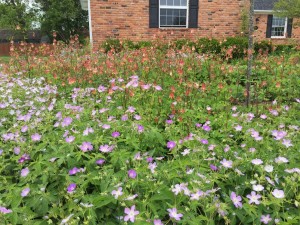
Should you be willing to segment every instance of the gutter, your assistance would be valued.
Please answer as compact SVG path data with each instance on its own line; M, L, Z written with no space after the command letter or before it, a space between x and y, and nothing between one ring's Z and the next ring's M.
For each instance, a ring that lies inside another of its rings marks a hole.
M88 0L88 9L89 25L89 29L90 43L92 50L93 48L93 40L92 25L91 10L91 5L90 1L92 0Z
M257 14L273 14L273 10L254 10L254 13Z

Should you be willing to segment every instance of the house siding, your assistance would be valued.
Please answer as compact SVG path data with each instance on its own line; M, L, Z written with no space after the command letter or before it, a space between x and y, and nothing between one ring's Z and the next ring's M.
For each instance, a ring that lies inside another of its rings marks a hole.
M292 37L290 38L266 38L267 23L268 15L266 14L256 14L255 17L255 26L257 26L257 28L254 33L254 37L255 41L270 40L271 40L273 44L296 44L300 42L300 27L297 27L293 26L292 33ZM293 22L293 24L297 23L297 21L300 22L299 19L294 19Z
M93 40L94 46L98 46L103 41L109 38L128 39L135 41L144 40L162 39L169 40L181 38L188 38L194 40L203 37L222 39L229 36L235 36L240 35L241 29L241 11L244 5L244 0L199 0L198 28L149 28L149 0L91 0L91 12L92 22Z

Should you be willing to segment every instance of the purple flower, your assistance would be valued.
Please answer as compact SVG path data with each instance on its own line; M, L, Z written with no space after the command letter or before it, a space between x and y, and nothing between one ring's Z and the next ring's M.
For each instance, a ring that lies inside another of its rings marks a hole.
M260 220L262 223L267 224L271 221L272 221L272 219L269 214L265 215L262 215Z
M15 147L14 149L14 153L17 155L21 154L20 153L20 147Z
M101 152L106 153L111 152L114 148L114 146L105 145L101 145L99 149Z
M139 115L134 115L134 119L137 120L141 120L141 116Z
M134 179L136 178L137 174L135 170L134 169L130 169L128 172L128 177Z
M226 168L232 168L232 166L233 162L230 160L223 159L220 163Z
M279 198L284 198L285 196L284 191L282 190L274 189L274 191L272 193L274 197Z
M154 219L153 224L154 225L163 225L162 221L159 219Z
M73 193L76 188L76 184L75 183L71 183L67 188L67 192L69 193Z
M128 119L128 115L126 114L122 116L121 119L123 121L127 121Z
M98 165L102 165L106 162L105 161L104 159L100 159L96 161L96 164Z
M102 128L105 129L105 130L110 128L110 125L106 124L102 125Z
M194 125L198 128L202 127L202 124L198 123L197 123Z
M149 163L151 163L153 160L153 158L151 157L149 157L145 160Z
M236 208L242 208L242 201L241 203L242 199L241 196L237 196L235 192L231 192L231 193L230 197L233 203Z
M217 171L218 170L217 166L216 166L212 164L210 164L210 169L213 171Z
M79 148L84 152L90 151L93 150L93 147L91 143L89 142L83 142L81 146Z
M120 133L116 131L117 132L113 132L112 134L112 138L113 136L115 138L120 136Z
M170 218L173 218L178 221L182 219L180 218L184 215L183 214L179 214L177 213L177 209L175 208L171 208L173 209L167 209L167 210L169 213Z
M204 139L202 139L201 142L203 144L208 144L208 140Z
M23 197L27 196L29 194L30 190L30 188L26 188L22 190L21 195Z
M201 128L205 131L210 131L211 130L210 126L206 125L205 125Z
M2 207L0 205L0 212L4 214L12 213L12 210L10 209L6 209L8 208Z
M174 141L169 141L167 144L167 149L168 147L171 151L174 147L175 149L176 143Z
M167 125L168 124L172 124L173 122L173 120L166 120Z
M69 175L74 175L79 172L82 171L76 167L75 167L70 170L69 171Z
M247 196L248 200L249 198L249 204L255 203L257 205L261 204L260 203L259 199L263 198L262 197L262 196L258 194L257 195L255 191L251 191L251 196L250 194L248 195Z
M293 143L292 145L291 140L285 139L283 139L282 142L282 144L288 148L292 146L293 146Z
M21 170L21 175L22 177L26 177L29 173L29 171L28 167L25 168Z
M20 163L22 163L28 160L30 160L30 156L27 154L23 154L19 160L17 161Z
M138 133L142 133L144 131L144 127L141 125L137 125L137 127Z
M69 117L67 117L63 119L62 124L61 122L62 127L64 127L68 126L72 123L73 119Z
M124 220L126 223L129 219L132 223L133 222L135 221L135 216L139 214L139 211L135 211L135 205L134 205L130 208L125 208L124 212L126 212L124 213L128 215L125 215Z
M74 141L75 139L75 137L73 136L69 136L67 137L66 137L65 141L68 143L70 143Z
M41 137L42 136L37 133L33 134L31 137L32 141L36 142L39 141L40 141Z

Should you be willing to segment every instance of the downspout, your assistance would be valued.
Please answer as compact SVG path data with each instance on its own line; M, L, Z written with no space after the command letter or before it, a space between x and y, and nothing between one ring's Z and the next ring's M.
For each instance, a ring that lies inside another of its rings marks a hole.
M89 31L90 41L91 49L93 49L93 40L92 29L92 25L91 10L91 5L90 1L92 0L88 0L88 9L89 25Z

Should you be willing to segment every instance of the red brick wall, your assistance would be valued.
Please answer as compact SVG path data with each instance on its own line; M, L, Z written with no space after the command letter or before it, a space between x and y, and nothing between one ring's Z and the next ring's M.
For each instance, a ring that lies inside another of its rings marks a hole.
M212 37L220 39L226 37L239 35L241 30L241 12L244 0L199 0L198 28L191 28L187 29L183 28L172 29L168 28L163 29L155 28L149 28L149 0L91 0L91 8L92 26L94 46L98 46L103 41L109 38L130 39L134 41L141 40L149 40L157 38L165 39L167 40L179 38L185 38L196 39L200 37Z
M270 40L271 40L273 44L295 44L300 43L300 28L299 26L297 27L294 26L292 30L292 38L270 38L266 39L267 19L268 15L264 14L256 14L255 17L255 27L256 25L258 29L254 32L254 37L255 41ZM296 21L297 22L298 21L294 19L294 25ZM298 22L299 24L299 19Z

